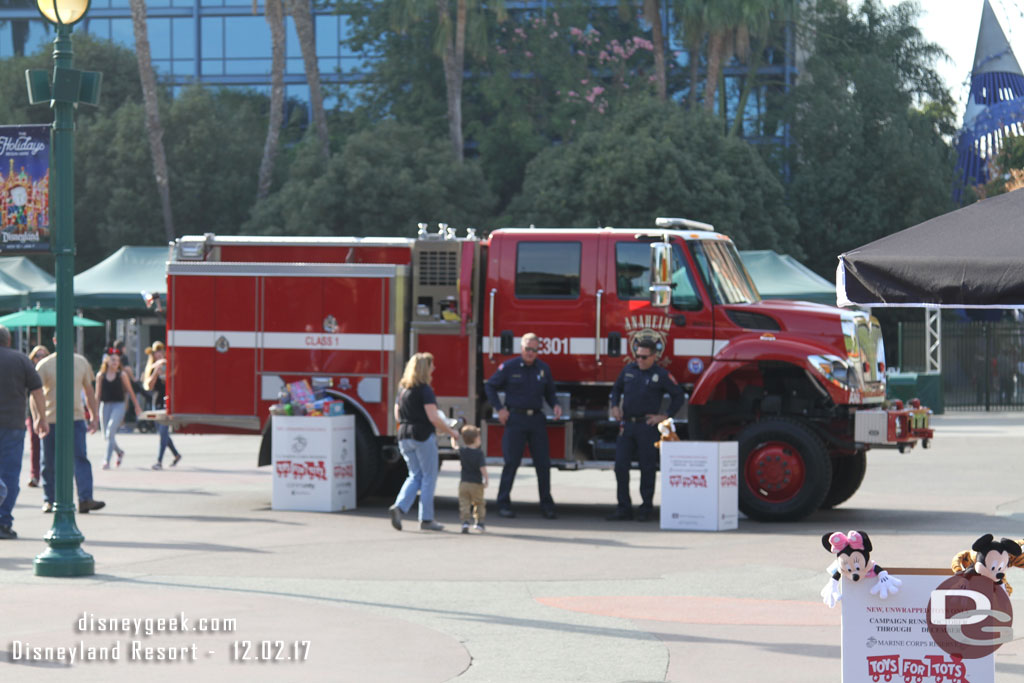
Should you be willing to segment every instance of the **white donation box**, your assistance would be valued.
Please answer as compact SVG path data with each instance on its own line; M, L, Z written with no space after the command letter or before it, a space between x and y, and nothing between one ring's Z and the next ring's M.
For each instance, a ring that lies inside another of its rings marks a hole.
M275 415L271 417L273 485L272 494L272 510L334 511L356 509L356 449L354 415L311 417L283 416Z
M660 460L661 490L660 528L671 530L707 530L714 531L738 528L738 442L707 442L675 441L662 442Z

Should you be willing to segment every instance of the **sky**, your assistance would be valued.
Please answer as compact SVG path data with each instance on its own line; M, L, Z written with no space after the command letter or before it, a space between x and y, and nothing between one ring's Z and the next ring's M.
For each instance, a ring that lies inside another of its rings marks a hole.
M951 61L936 63L936 69L944 79L957 104L957 122L961 124L968 91L968 80L973 61L984 0L917 0L922 9L918 25L925 39L942 47L949 56ZM989 0L1019 63L1024 64L1024 0ZM898 0L882 0L886 6L898 5Z

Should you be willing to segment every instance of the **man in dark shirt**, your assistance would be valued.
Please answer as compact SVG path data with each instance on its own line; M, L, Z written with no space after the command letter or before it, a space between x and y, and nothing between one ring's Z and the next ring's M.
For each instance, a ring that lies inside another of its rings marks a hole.
M555 394L555 387L549 366L537 357L539 350L539 339L534 333L526 333L521 340L521 357L504 362L484 386L489 403L498 411L499 420L505 428L502 444L504 463L497 496L498 514L504 517L516 517L511 507L510 495L516 472L521 462L524 448L528 442L536 473L542 514L547 519L556 519L555 505L550 493L550 463L546 419L541 407L545 400L553 409L555 419L559 419L562 413ZM503 405L497 392L501 390L507 394Z
M623 422L616 446L615 471L617 486L617 510L607 519L612 520L634 519L629 490L630 466L634 457L638 460L641 474L640 481L641 504L636 513L637 521L646 521L651 518L659 453L655 443L659 440L658 423L676 414L685 400L685 394L668 371L656 364L657 346L652 340L644 339L638 342L634 355L635 361L624 368L613 386L610 399L612 417ZM671 400L667 414L660 414L662 400L667 392Z
M45 417L45 406L41 379L26 355L10 348L11 336L7 328L0 324L0 479L7 489L7 495L0 504L0 539L14 539L18 536L12 528L13 520L12 511L20 491L19 486L26 430L26 400L30 395L37 408L35 426L36 432L41 436L45 436L49 430Z

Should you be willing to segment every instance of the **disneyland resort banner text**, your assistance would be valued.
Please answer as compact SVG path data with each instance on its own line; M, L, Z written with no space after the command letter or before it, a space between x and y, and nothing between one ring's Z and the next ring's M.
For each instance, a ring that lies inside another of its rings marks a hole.
M0 126L0 252L31 252L50 251L49 209L49 183L50 179L49 154L50 125L15 125L11 126Z

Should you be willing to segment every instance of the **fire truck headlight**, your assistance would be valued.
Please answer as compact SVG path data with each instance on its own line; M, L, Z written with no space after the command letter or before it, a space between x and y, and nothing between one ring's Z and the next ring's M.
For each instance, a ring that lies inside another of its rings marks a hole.
M830 382L847 389L851 388L851 372L848 363L844 360L837 356L831 355L812 355L807 357L812 368L820 375Z

